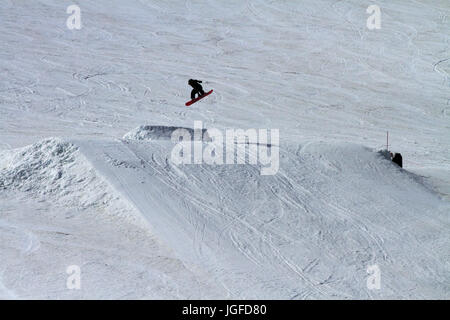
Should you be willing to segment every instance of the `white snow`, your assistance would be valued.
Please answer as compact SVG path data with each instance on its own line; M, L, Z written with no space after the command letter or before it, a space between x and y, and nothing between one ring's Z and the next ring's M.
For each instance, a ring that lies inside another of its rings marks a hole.
M0 208L0 298L16 299L153 298L377 299L381 298L448 299L450 290L450 120L449 71L450 7L447 1L377 1L382 11L382 29L366 29L367 8L373 1L306 0L302 1L216 1L203 4L192 1L80 1L82 30L67 30L66 2L45 0L24 3L6 0L0 4ZM280 129L280 169L275 176L261 176L259 165L175 165L171 159L171 135L178 127L193 131L194 121L202 121L205 128ZM188 78L204 79L204 89L215 89L213 94L188 108L183 105L189 98ZM404 170L389 161L382 152L387 130L390 136L390 149L403 154ZM81 267L81 290L68 290L66 269L73 264ZM381 289L369 290L367 267L377 265L381 273Z

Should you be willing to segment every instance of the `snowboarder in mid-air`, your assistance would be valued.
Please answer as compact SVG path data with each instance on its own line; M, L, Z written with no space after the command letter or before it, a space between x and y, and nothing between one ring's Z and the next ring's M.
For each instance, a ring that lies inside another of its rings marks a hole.
M203 82L199 80L189 79L188 84L193 87L193 90L191 92L191 99L195 99L195 95L198 94L198 96L200 96L204 95L205 92L204 91L201 84L199 84Z
M213 91L212 89L209 91L205 93L201 85L202 81L193 79L189 79L188 84L194 88L191 92L191 101L186 102L185 104L187 107L212 93ZM197 98L194 97L198 94Z

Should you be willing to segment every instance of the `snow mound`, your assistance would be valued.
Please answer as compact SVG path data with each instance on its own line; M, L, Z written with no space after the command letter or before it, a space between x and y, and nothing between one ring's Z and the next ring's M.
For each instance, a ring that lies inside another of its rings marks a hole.
M69 142L51 138L24 148L0 153L0 188L22 191L63 206L73 206L82 210L88 206L95 211L125 214L149 231L190 270L197 270L208 279L213 279L218 292L226 292L231 298L412 298L438 298L448 296L448 267L445 262L449 254L448 219L449 205L424 186L416 176L392 163L384 153L356 144L320 142L315 141L303 144L281 143L279 153L279 171L273 175L262 176L257 164L224 165L192 164L175 165L171 160L172 142L164 139L150 142L131 140L74 140ZM385 289L378 292L367 291L367 267L376 265L380 268Z
M371 298L443 297L448 290L448 272L444 263L449 242L448 231L448 218L449 206L434 193L426 188L417 177L389 161L384 154L360 145L344 143L312 142L303 145L281 143L279 171L274 175L261 176L258 165L247 164L233 165L194 164L176 165L170 160L173 143L166 141L155 141L151 144L140 141L88 141L77 144L92 164L124 198L136 208L148 222L156 236L169 246L184 263L203 269L219 285L223 284L230 296L236 298ZM366 288L367 268L372 265L378 265L383 273L383 281L390 287L378 293L371 292ZM408 273L402 273L404 266L408 266Z
M0 153L0 190L19 190L31 194L36 197L54 202L66 206L74 206L78 208L101 207L120 216L133 217L129 213L132 208L120 199L118 195L96 171L73 143L67 142L57 138L48 138L32 145L20 149L10 150Z
M187 130L190 134L193 139L194 137L194 129L185 127L169 126L164 126L156 125L158 126L150 125L141 125L124 135L123 138L129 140L171 140L172 135L176 130L181 129ZM202 136L208 130L206 129L202 129Z
M0 186L6 189L15 188L27 191L35 190L44 193L48 193L65 186L61 185L67 182L67 170L72 167L76 161L77 152L77 148L71 144L64 142L59 139L50 138L37 143L12 152L2 158L0 165Z

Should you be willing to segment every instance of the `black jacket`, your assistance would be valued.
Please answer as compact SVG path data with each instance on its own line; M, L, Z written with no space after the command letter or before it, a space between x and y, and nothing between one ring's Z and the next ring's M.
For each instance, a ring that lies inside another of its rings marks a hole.
M189 79L188 84L194 88L194 89L201 88L203 87L199 84L203 82L202 81L193 79Z

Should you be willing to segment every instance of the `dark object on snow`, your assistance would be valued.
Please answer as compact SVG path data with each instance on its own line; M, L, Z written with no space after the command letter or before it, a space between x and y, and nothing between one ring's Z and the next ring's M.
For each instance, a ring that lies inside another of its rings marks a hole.
M402 167L402 157L400 153L398 153L392 154L391 152L391 157L393 162L397 164L398 166Z
M198 96L198 97L191 100L185 103L186 106L189 106L198 101L204 98L209 95L213 92L212 88L211 90L207 92L202 95Z
M191 92L191 99L194 99L196 94L197 94L200 96L204 94L204 90L200 84L201 83L203 82L199 80L189 79L188 84L193 87L193 90Z

